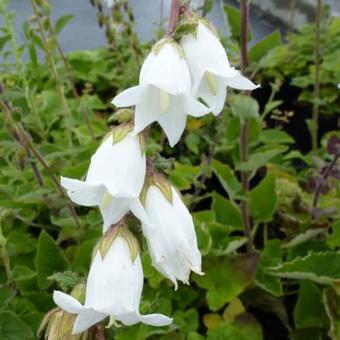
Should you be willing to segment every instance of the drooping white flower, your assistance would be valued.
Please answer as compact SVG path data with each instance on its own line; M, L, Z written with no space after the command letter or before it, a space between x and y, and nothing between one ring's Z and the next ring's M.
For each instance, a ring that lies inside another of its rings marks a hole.
M193 85L193 95L198 98L202 98L214 114L218 115L223 109L226 97L226 86L241 90L253 90L258 87L255 85L238 71L230 66L226 52L223 46L212 30L203 22L199 20L196 35L190 34L183 36L181 43L191 74Z
M189 71L184 57L183 52L178 44L171 40L166 40L158 43L146 59L142 67L140 75L140 84L124 91L114 98L112 103L118 107L126 107L135 105L135 132L140 132L147 126L156 120L160 124L168 138L170 145L173 146L177 143L184 130L186 125L187 115L199 117L210 112L208 108L191 96L191 80Z
M141 148L139 137L128 133L123 139L115 143L114 138L112 133L104 141L92 157L85 181L61 177L61 184L67 191L68 196L77 204L85 206L99 206L104 222L104 233L109 226L118 222L129 210L130 199L134 197L138 197L143 186L146 169L146 158L144 153Z
M98 249L93 261L87 280L85 302L83 306L76 298L59 291L54 292L53 299L58 306L70 314L78 314L73 327L73 334L80 333L109 316L114 320L119 321L126 325L132 325L141 322L149 325L158 326L170 325L172 319L161 314L140 315L139 311L139 307L143 286L143 273L141 261L138 251L131 249L137 241L132 234L126 235L126 230L122 233L118 232L112 242L107 248L104 254Z
M176 190L168 184L168 188L164 183L149 186L144 196L143 202L136 200L131 208L132 212L141 220L143 232L146 238L153 265L157 270L172 281L177 289L177 279L188 284L190 272L193 271L201 275L201 255L198 248L197 241L193 219Z

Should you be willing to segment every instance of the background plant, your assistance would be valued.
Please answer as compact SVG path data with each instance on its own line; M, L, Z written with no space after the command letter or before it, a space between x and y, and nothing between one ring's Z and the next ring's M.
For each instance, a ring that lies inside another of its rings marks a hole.
M174 315L175 327L158 330L144 325L107 331L106 338L129 339L161 338L196 339L339 339L339 298L337 294L340 275L338 249L340 241L338 164L339 142L336 124L339 110L339 79L337 63L340 45L339 19L324 18L321 35L321 73L320 132L321 142L316 154L312 157L309 132L305 120L311 117L313 101L315 26L309 25L288 36L287 42L281 43L280 35L275 32L249 50L249 71L262 86L251 98L229 93L229 99L222 116L189 121L185 137L175 150L170 149L157 129L150 131L149 154L156 154L157 161L183 195L194 216L201 251L204 256L204 277L192 275L190 287L181 286L175 294L167 281L151 267L149 256L144 252L143 264L146 278L141 312L154 311ZM56 184L59 175L81 178L85 173L91 156L108 125L116 125L110 101L115 94L137 82L138 66L136 53L142 61L152 43L140 44L132 30L133 18L122 15L124 2L113 8L113 22L120 23L110 34L107 46L93 51L76 51L65 55L59 47L58 34L72 17L61 17L53 24L49 19L52 9L47 1L33 1L37 13L23 25L25 43L21 46L16 42L13 27L15 15L7 10L7 1L1 0L0 11L6 22L1 31L0 44L3 61L1 65L0 196L0 242L3 267L0 271L0 339L33 339L45 313L54 307L50 294L54 288L71 289L87 272L93 246L100 236L101 220L97 210L71 206ZM241 65L240 56L241 16L237 10L226 5L225 12L231 24L233 36L225 43L232 65ZM247 199L255 251L247 252L240 204ZM240 113L248 122L248 160L240 158ZM240 171L249 175L249 194L243 192ZM28 53L28 59L23 63L23 53Z

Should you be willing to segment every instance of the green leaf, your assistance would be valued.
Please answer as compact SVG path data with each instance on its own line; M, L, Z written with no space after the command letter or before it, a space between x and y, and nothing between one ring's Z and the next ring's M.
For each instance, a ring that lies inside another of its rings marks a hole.
M266 267L271 267L279 265L282 262L283 252L281 248L281 242L278 240L270 240L266 245L262 252L257 270L255 277L255 281L258 286L267 292L275 296L279 297L283 295L283 290L281 280L278 278L268 275L265 271Z
M18 289L23 295L28 294L35 290L37 290L36 279L36 273L30 269L24 266L15 266L13 269L12 273L12 277Z
M307 230L303 233L299 234L295 237L289 242L283 245L282 248L291 248L301 244L308 241L313 238L314 238L319 235L327 232L327 229L325 228L317 228L313 229L309 229Z
M59 17L55 25L55 30L57 34L61 32L61 31L74 17L74 15L73 14L69 14Z
M294 310L294 318L295 324L297 328L321 327L323 326L324 310L322 303L322 295L320 289L313 283L309 281L302 281L300 285L298 300Z
M35 260L35 265L37 273L37 281L39 288L43 289L47 288L53 283L47 279L55 273L64 271L68 269L69 265L61 249L57 245L51 236L43 230L40 234L38 241L38 245Z
M183 164L176 162L175 163L175 168L171 171L170 175L170 179L173 184L180 190L185 190L190 189L193 184L195 181L199 176L201 172L201 171L200 167L187 164Z
M280 45L281 45L281 37L280 32L277 30L268 35L263 39L255 44L249 51L248 57L251 62L257 62L261 59L272 49Z
M288 261L276 267L270 268L266 271L270 274L278 277L295 279L310 280L322 284L331 284L340 282L340 252L330 252L316 253L310 252L309 254L303 257L298 257L291 261Z
M281 130L275 129L267 129L261 132L261 141L267 144L290 144L294 143L294 139L287 133Z
M57 282L62 291L67 291L74 287L75 287L79 280L79 278L78 274L71 271L64 271L66 272L62 272L56 273L47 278L49 279L49 280Z
M186 334L192 331L196 331L198 329L199 323L199 317L198 312L194 309L190 308L192 309L185 310L187 311L177 310L176 312L173 316L174 318L174 322L179 329L182 334Z
M33 339L33 333L30 327L25 323L14 313L10 311L0 311L0 340L21 340L25 339L26 340Z
M255 254L247 254L245 255L241 255L225 257L205 258L203 262L203 272L205 272L205 276L195 276L194 279L200 287L207 289L206 299L209 307L211 311L216 311L242 293L251 282L258 262L258 256Z
M259 106L257 101L251 97L250 96L242 95L235 95L234 97L233 95L231 106L232 104L232 112L235 117L238 117L243 121L250 118L258 119L259 117Z
M272 174L268 174L260 183L259 185L250 191L249 196L249 204L250 214L256 223L263 222L270 222L277 207L276 184L276 177Z
M312 328L292 330L290 333L289 338L292 340L320 340L322 339L321 330L315 327Z
M273 159L277 156L285 152L288 148L285 146L277 146L267 150L251 154L248 161L247 162L239 163L236 167L237 170L244 171L250 171L248 172L254 171L260 168L261 167L266 165Z
M233 171L228 165L222 163L217 160L213 160L212 163L212 169L218 178L223 187L228 194L231 199L233 199L238 198L242 189L241 185L238 180Z
M323 295L323 302L325 307L326 313L329 319L330 324L330 328L328 333L329 337L333 340L337 340L340 339L340 312L339 314L340 308L340 298L332 288L328 288L324 290Z
M75 253L74 258L72 264L72 270L76 271L77 272L85 274L88 272L89 268L91 262L92 252L98 240L96 239L87 240L78 247Z
M6 44L11 38L11 35L9 34L7 34L0 37L0 52Z
M213 198L212 209L214 210L216 217L216 221L220 223L231 227L237 230L243 230L243 224L240 210L238 206L222 196L216 193L213 193Z
M340 247L340 220L339 220L332 224L332 234L328 237L327 242L328 245L333 249Z
M228 324L220 325L208 331L208 335L207 339L210 340L263 340L263 332L261 327L254 317L250 316L252 315L245 314L243 319L242 317L238 322L232 324Z
M241 36L241 16L240 12L236 7L229 5L225 4L224 7L224 12L227 18L228 23L232 36L234 40L239 41ZM250 29L248 31L248 37L250 41L252 38L252 33Z
M239 10L233 6L229 5L224 5L224 13L225 13L227 17L230 30L232 35L235 40L239 40L240 38L241 19L241 15Z

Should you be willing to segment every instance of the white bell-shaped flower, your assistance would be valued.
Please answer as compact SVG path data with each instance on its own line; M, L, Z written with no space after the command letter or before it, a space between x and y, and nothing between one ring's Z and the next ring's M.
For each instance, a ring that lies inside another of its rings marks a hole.
M191 96L191 80L189 71L181 47L175 42L169 39L160 42L156 45L146 59L141 69L139 86L132 87L124 91L114 98L112 103L118 107L127 107L135 105L135 132L140 132L147 126L156 120L163 129L168 138L170 145L173 146L178 142L186 126L187 115L199 117L210 112L208 108Z
M209 28L205 22L199 20L198 24L196 34L190 34L183 36L181 43L192 78L193 86L192 92L195 97L200 98L206 103L214 114L218 115L223 109L226 97L226 86L241 90L253 90L258 87L255 85L238 71L230 66L226 52L222 44L213 31Z
M143 203L139 200L135 200L131 209L134 214L141 220L143 232L146 238L153 265L157 270L172 281L177 289L177 279L188 284L190 272L193 271L202 276L201 267L201 255L198 248L194 224L192 217L176 190L172 186L168 185L168 189L164 183L160 186L150 185L144 196Z
M118 222L129 210L130 199L134 197L138 197L143 186L146 170L146 157L141 147L139 137L130 133L121 140L115 143L112 134L107 137L92 157L85 181L61 177L61 184L67 191L68 196L77 204L85 206L99 206L104 222L104 233L109 226Z
M141 322L149 325L158 326L170 325L172 319L161 314L140 315L139 311L139 307L143 286L143 273L141 261L138 251L132 250L131 246L137 240L129 238L129 240L125 237L118 234L109 246L104 256L100 250L97 251L91 266L87 281L85 301L84 306L76 298L59 291L55 291L53 297L56 304L65 311L72 314L77 314L72 333L76 334L80 333L109 316L113 320L119 321L126 325L132 325Z

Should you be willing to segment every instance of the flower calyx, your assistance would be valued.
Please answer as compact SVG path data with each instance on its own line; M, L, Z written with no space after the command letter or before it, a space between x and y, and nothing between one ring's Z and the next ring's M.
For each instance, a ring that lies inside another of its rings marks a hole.
M117 111L114 116L115 116L116 120L120 123L127 123L132 121L134 114L134 110L127 108L123 108L118 110Z
M83 282L81 282L74 287L71 292L71 296L75 298L81 303L83 304L85 302L86 288L86 284Z
M128 122L119 125L116 127L112 129L112 140L113 144L119 143L121 141L131 132L133 131L133 126L132 122Z
M133 233L129 229L125 221L123 220L118 223L118 224L111 226L107 232L104 235L99 242L97 250L99 251L103 261L116 238L119 237L123 238L126 241L130 251L131 257L133 263L139 254L140 250L139 244Z
M140 195L140 200L144 207L145 206L147 193L148 189L152 186L154 186L158 188L162 193L168 202L172 205L173 203L173 197L172 188L170 183L164 176L159 173L155 173L153 172L147 176L145 180L144 186Z
M193 13L187 14L189 13L185 12L180 16L177 26L172 35L172 37L175 41L180 42L183 36L191 34L195 36L196 38L197 33L197 29L199 22L200 17L197 15Z
M170 44L175 48L179 55L181 59L184 59L185 57L183 49L181 47L177 41L171 37L165 37L154 44L152 48L152 53L153 51L154 55L158 55L163 47L167 44Z

